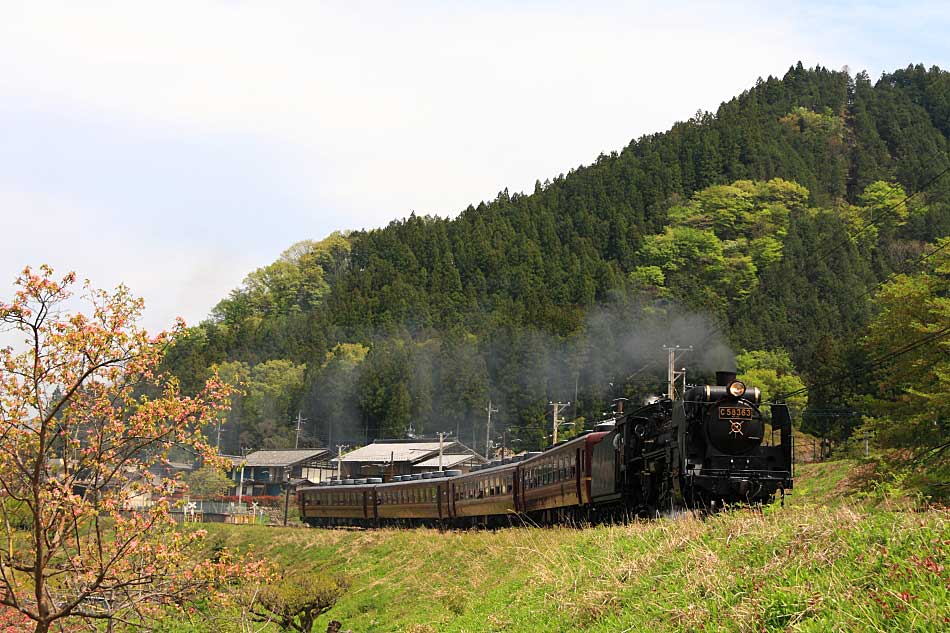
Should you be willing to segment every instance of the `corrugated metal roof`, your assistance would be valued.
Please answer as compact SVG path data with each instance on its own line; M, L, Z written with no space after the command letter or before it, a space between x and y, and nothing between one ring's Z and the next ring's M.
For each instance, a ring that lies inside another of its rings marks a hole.
M448 468L456 465L468 460L474 460L480 463L486 461L479 456L470 454L457 455L455 454L443 454L442 459L442 464L443 468ZM436 456L412 465L417 468L439 468L439 458L436 454Z
M395 462L414 462L425 459L439 450L439 441L432 442L376 442L350 452L342 456L342 462L372 462L387 463L391 460ZM442 449L446 452L450 447L456 450L465 448L456 442L445 442Z
M263 450L250 453L244 458L231 458L238 464L242 461L249 467L280 467L293 465L316 457L325 459L330 457L330 451L326 449L300 449L298 450Z

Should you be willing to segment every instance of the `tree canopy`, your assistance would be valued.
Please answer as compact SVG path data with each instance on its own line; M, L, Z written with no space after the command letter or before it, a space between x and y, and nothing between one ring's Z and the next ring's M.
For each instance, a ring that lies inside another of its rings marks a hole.
M587 165L537 183L531 194L500 192L494 199L469 206L452 219L412 214L379 229L335 234L319 242L300 241L274 263L258 270L171 350L168 362L188 389L197 388L213 366L243 362L248 378L257 366L280 361L303 370L303 380L274 401L296 402L271 415L277 427L254 431L267 417L250 410L224 424L229 453L269 437L286 446L296 407L307 420L307 437L322 443L349 443L411 432L455 431L477 444L483 436L488 398L500 408L497 429L508 428L531 448L544 441L541 429L548 401L572 400L574 415L596 421L618 395L636 398L661 390L662 344L695 345L698 351L689 376L699 382L748 351L771 350L776 375L756 374L757 379L783 385L793 376L809 387L807 407L825 408L863 397L870 387L857 381L834 380L867 353L858 340L877 314L877 286L950 233L950 178L935 179L948 165L948 72L915 65L871 81L868 76L797 65L780 78L768 77L711 112L702 112L662 133L643 136ZM845 424L834 432L842 439L854 430Z

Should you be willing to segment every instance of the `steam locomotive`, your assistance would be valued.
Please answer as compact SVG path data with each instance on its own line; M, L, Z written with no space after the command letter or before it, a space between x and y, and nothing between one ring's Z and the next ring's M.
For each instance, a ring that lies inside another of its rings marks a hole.
M659 398L640 408L598 425L594 430L539 452L495 461L466 473L454 470L398 476L387 483L376 477L298 488L297 495L301 519L313 526L351 525L369 527L388 525L499 526L524 521L551 523L567 521L592 522L622 519L633 516L649 517L683 508L712 510L733 503L766 504L793 487L791 417L786 404L770 404L769 416L762 410L760 389L743 385L732 372L717 372L717 385L691 385L680 399Z

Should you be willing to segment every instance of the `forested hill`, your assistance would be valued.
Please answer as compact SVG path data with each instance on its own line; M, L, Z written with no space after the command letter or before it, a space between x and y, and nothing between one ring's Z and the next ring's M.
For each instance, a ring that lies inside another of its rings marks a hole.
M217 364L224 376L247 384L222 432L222 449L293 443L293 420L301 410L310 439L329 442L458 429L469 444L490 397L503 426L528 449L543 443L544 413L548 400L576 401L570 414L592 420L617 396L637 396L653 389L665 370L656 360L664 343L697 346L684 361L694 379L732 358L715 358L725 346L739 354L740 369L778 387L834 379L832 385L808 392L813 411L900 394L868 392L882 377L859 372L843 380L842 373L889 351L869 348L865 334L882 312L879 283L904 265L943 283L936 256L914 263L950 233L950 176L932 180L949 165L950 73L915 65L878 79L798 65L781 77L762 80L712 113L702 113L558 177L538 183L530 194L501 192L493 201L468 207L453 219L411 216L378 230L335 234L322 241L295 244L277 261L254 272L172 351L168 363L191 389ZM843 437L859 419L829 430Z

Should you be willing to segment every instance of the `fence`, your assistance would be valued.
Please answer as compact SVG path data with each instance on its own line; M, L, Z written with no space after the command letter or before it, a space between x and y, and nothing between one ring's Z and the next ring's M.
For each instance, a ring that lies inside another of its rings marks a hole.
M171 514L177 523L185 523L218 522L236 524L244 524L267 523L267 512L265 507L255 502L247 503L240 503L229 501L213 501L197 500L186 502L183 507L174 509Z

